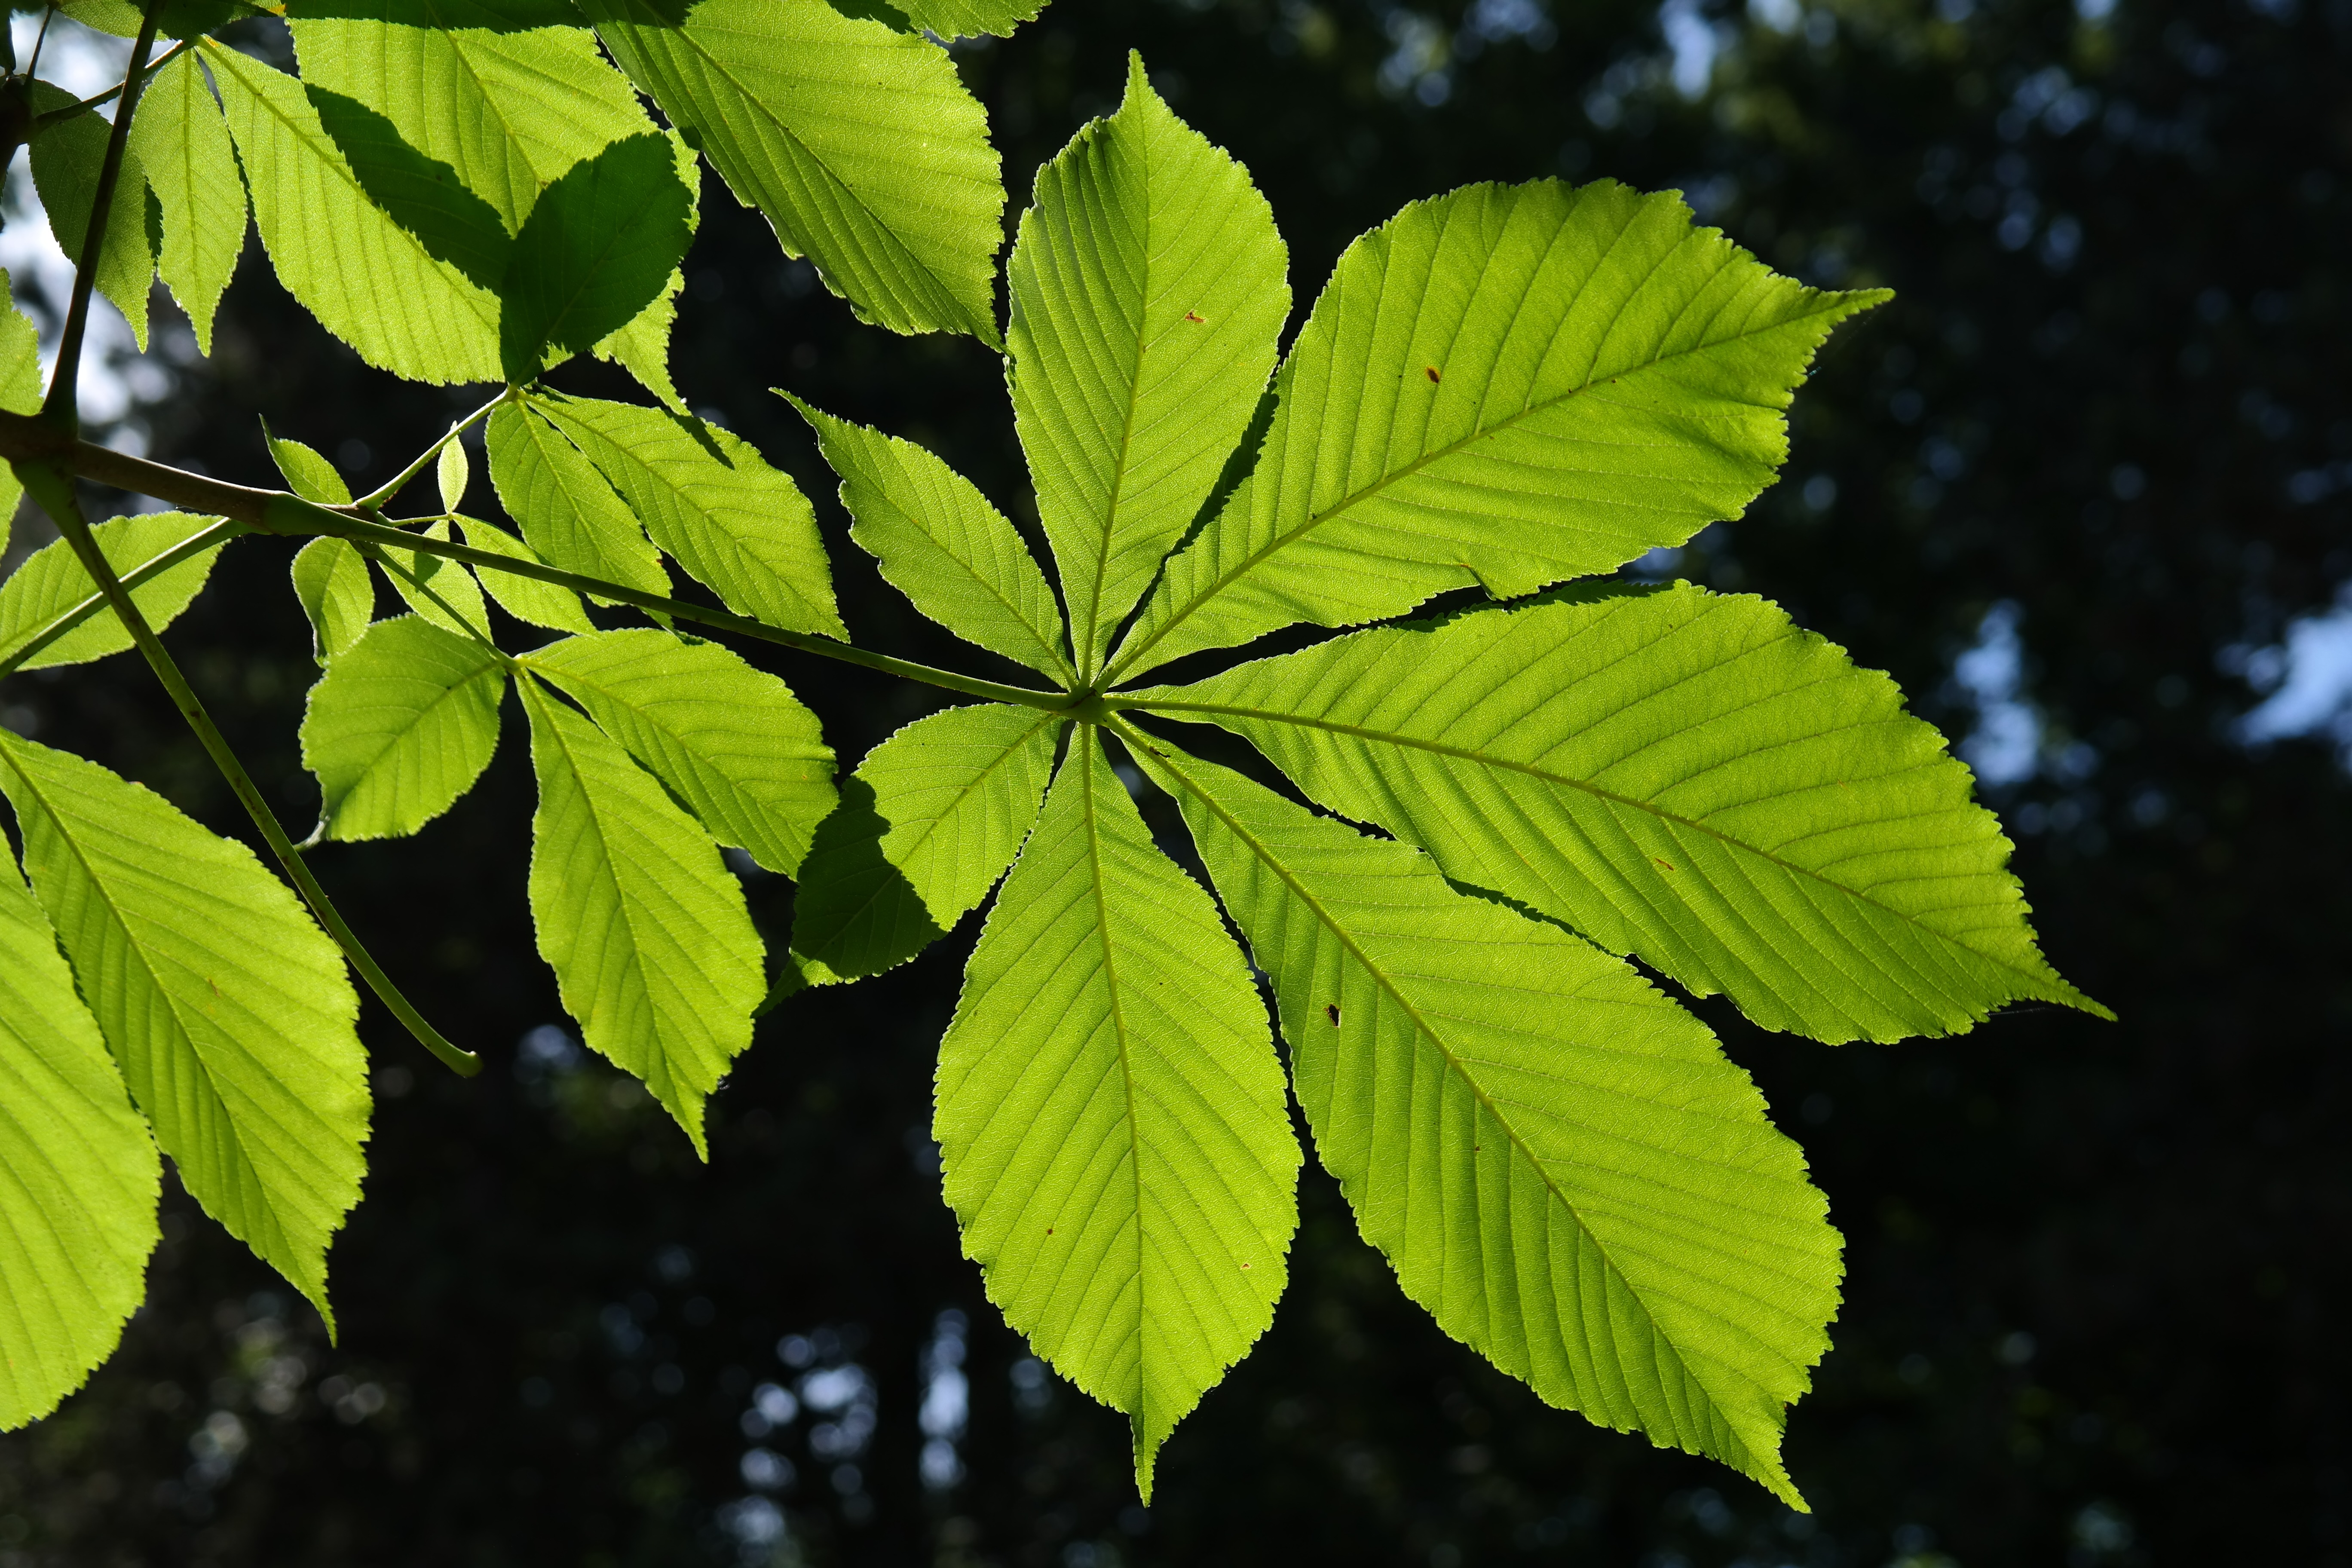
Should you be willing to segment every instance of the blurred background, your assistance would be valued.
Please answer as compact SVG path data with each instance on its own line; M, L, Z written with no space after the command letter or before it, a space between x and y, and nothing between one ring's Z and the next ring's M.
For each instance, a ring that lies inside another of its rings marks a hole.
M1897 301L1839 332L1797 405L1790 467L1750 513L1634 569L1768 595L1902 686L1956 741L2007 822L2050 958L2123 1021L2021 1011L1956 1039L1828 1049L1703 1009L1810 1155L1848 1243L1846 1304L1787 1450L1815 1511L1795 1515L1731 1472L1552 1410L1438 1332L1359 1237L1331 1181L1308 1170L1290 1289L1265 1339L1167 1446L1154 1507L1135 1505L1124 1425L1027 1358L961 1258L927 1132L931 1060L977 921L888 979L792 1001L712 1100L708 1167L645 1095L569 1035L524 915L530 774L515 730L480 788L411 845L325 850L319 870L411 995L491 1066L461 1083L370 1010L379 1107L366 1198L332 1253L341 1342L167 1182L165 1238L121 1353L49 1421L0 1438L0 1564L1260 1564L1983 1565L2352 1562L2346 1289L2352 904L2352 397L2342 373L2352 321L2352 0L1061 0L1013 40L956 46L1002 147L1015 216L1039 163L1115 98L1132 46L1180 114L1249 163L1286 235L1302 312L1344 244L1409 200L1473 181L1608 177L1684 191L1705 219L1807 281L1893 286ZM710 179L675 348L676 380L696 408L753 440L819 500L849 625L875 646L985 669L888 591L856 548L805 430L768 387L932 445L1020 519L1034 519L995 359L971 340L901 339L862 326ZM114 323L91 351L109 439L239 480L268 480L256 415L377 483L481 395L403 386L365 369L285 297L253 242L205 363L162 292L147 355ZM313 667L279 543L238 542L171 640L290 821L315 809L294 733ZM244 824L142 668L127 658L0 685L0 723L105 760L231 834ZM754 646L821 712L845 767L935 694ZM19 161L0 258L53 339L59 273ZM788 924L790 889L766 879L751 894L772 939ZM563 373L574 389L635 396L593 366ZM16 518L9 564L48 535L29 511Z

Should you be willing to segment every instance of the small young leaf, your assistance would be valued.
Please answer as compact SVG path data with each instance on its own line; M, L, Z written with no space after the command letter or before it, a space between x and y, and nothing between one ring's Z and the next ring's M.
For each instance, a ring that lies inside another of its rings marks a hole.
M712 838L743 848L761 867L787 876L798 870L815 827L835 806L833 752L824 743L818 721L778 678L756 669L726 648L650 627L578 636L523 657L520 662L572 696L602 728L696 814Z
M478 581L507 613L530 624L565 632L590 632L595 629L575 591L559 585L493 568L476 573ZM475 549L525 561L541 562L541 558L524 543L494 526L471 518L460 518L467 543Z
M333 1327L324 1283L327 1244L358 1197L369 1112L364 1052L353 1029L358 1005L340 953L289 891L244 846L208 833L154 794L89 763L0 731L0 789L14 805L33 883L128 1086L184 1184L207 1211L299 1290Z
M1075 679L1063 648L1062 619L1051 588L1014 527L967 480L922 447L824 414L789 394L782 394L811 425L826 461L842 479L841 500L853 517L852 539L878 560L882 574L925 614L963 637L1067 684Z
M247 223L247 201L226 121L194 54L183 54L153 75L142 93L129 141L159 202L163 218L163 240L159 258L159 273L187 314L201 353L210 355L214 313L243 252Z
M584 6L617 62L715 166L740 199L767 215L787 253L808 256L829 288L847 300L861 317L901 332L967 331L994 345L993 275L1004 199L998 156L987 139L984 115L945 52L927 39L846 16L823 0L702 0L688 12L661 0L592 0Z
M663 410L595 400L533 395L530 404L573 442L621 494L657 543L733 611L777 626L845 639L813 510L789 476L769 466L753 447L723 429Z
M199 47L211 68L250 189L255 220L282 284L331 332L354 348L367 363L410 379L433 383L498 381L498 300L390 218L373 201L297 80L243 53L206 38Z
M1089 124L1042 171L1008 268L1010 390L1069 614L1074 657L1087 677L1097 670L1110 638L1212 490L1276 364L1277 335L1290 307L1286 251L1267 204L1238 163L1174 116L1151 89L1139 57L1130 56L1125 102L1114 116Z
M659 133L649 132L618 142L577 164L541 193L515 241L500 291L502 303L501 350L508 381L520 385L536 379L548 356L582 353L626 325L659 296L692 239L691 196L676 171L672 144Z
M161 1161L94 1020L81 1000L52 929L22 879L11 853L0 843L0 1429L14 1429L47 1415L115 1349L122 1325L144 1298L144 1266L156 1243Z
M820 983L874 975L914 957L982 902L1013 861L1036 819L1052 772L1059 716L1032 709L989 704L945 710L908 724L873 750L841 788L842 805L821 824L798 874L791 947L804 980Z
M1769 1125L1761 1096L1704 1026L1625 965L1570 934L1454 889L1420 853L1313 815L1239 775L1172 752L1138 757L1177 798L1215 885L1273 982L1297 1094L1323 1162L1339 1180L1362 1230L1440 1324L1555 1405L1739 1468L1794 1508L1804 1506L1778 1454L1787 1405L1807 1390L1839 1297L1840 1240L1797 1146Z
M394 570L387 574L395 590L419 617L444 630L464 637L470 631L487 638L491 633L482 592L467 566L420 552L396 550L392 556L415 578ZM446 542L453 536L449 522L446 521L430 523L419 531L425 537Z
M57 540L37 551L0 587L0 658L5 658L45 629L56 618L100 592L66 541ZM222 521L216 518L163 511L100 522L91 530L101 552L120 575L128 574ZM184 610L205 586L221 548L216 544L163 572L132 591L132 599L155 630L163 630ZM29 658L19 668L36 669L90 661L132 647L132 637L110 608L104 608Z
M331 840L356 841L411 835L446 811L472 786L492 758L499 735L499 706L505 688L505 666L488 648L419 618L404 616L374 624L351 650L335 658L310 694L300 731L303 763L321 784L321 836Z
M342 539L321 537L310 542L296 556L290 571L296 594L314 629L314 657L322 667L358 642L373 618L375 594L365 559L356 546Z
M751 922L740 884L726 868L709 835L671 799L659 783L577 712L526 679L520 683L530 719L540 802L534 817L530 892L540 951L555 973L562 1000L590 1047L642 1079L707 1158L702 1104L734 1057L751 1042L751 1012L763 994L763 947Z
M2008 1001L2031 999L2103 1011L2054 974L2037 951L1998 820L1971 800L1970 776L1931 726L1905 713L1895 683L1798 627L1769 602L1679 584L1661 590L1600 594L1342 637L1150 698L1157 711L1220 724L1250 739L1318 802L1421 846L1457 881L1500 891L1617 952L1636 954L1701 995L1725 991L1758 1023L1832 1042L1963 1031Z
M527 410L509 403L493 411L486 440L492 479L502 504L533 550L552 566L656 595L668 596L672 584L667 570L639 523L597 469L560 433Z
M436 463L437 486L445 512L455 514L462 511L465 494L470 480L470 464L462 440L451 439L443 446Z
M1122 675L1202 649L1235 645L1302 619L1334 627L1400 615L1438 592L1475 584L1502 598L1618 566L1659 545L1679 545L1712 521L1737 517L1770 480L1788 451L1784 412L1816 351L1837 322L1887 298L1885 291L1822 292L1775 274L1712 228L1697 228L1677 193L1641 195L1608 180L1580 187L1543 179L1518 186L1479 184L1409 206L1344 253L1277 377L1278 407L1254 471L1191 544L1172 557L1112 665Z
M315 449L298 440L275 437L265 417L261 422L265 443L275 465L293 493L320 506L349 505L353 499L347 483L331 463Z
M1156 1452L1172 1428L1266 1328L1284 1285L1299 1159L1263 1005L1245 964L1205 892L1160 852L1090 729L1080 732L973 952L956 1016L940 1047L933 1127L967 1254L982 1265L989 1294L1039 1354L1084 1390L1131 1417L1138 1488L1148 1503Z
M78 261L85 241L110 130L110 122L92 110L82 110L44 129L32 138L29 161L36 189L56 241L68 261ZM147 225L147 179L135 151L126 146L110 206L96 279L96 289L121 310L142 352L147 348L148 293L155 270L154 252ZM36 116L70 108L79 100L47 80L31 83L30 106Z

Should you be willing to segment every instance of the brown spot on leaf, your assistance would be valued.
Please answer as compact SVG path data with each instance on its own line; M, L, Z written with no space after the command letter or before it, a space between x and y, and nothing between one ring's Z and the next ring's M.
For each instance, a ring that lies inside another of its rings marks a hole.
M1442 383L1441 374L1438 368L1434 366L1427 366L1424 371L1429 381L1433 384Z
M1186 321L1195 324L1204 324L1204 318L1196 312L1188 310L1184 318Z
M1653 857L1654 863L1664 870L1671 872L1675 869L1675 866L1664 858Z
M1325 1010L1331 1025L1336 1027L1339 1026L1341 1019L1340 1007L1335 1003L1327 1005Z

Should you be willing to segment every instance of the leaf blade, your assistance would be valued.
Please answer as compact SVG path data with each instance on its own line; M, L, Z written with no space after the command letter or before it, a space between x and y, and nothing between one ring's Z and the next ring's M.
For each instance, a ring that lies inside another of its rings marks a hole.
M58 539L33 553L0 587L0 659L33 639L55 618L99 592L67 542ZM92 533L102 554L120 574L127 574L223 520L175 512L135 514L94 525ZM221 548L215 545L173 566L131 591L132 601L159 632L177 618L204 589ZM25 661L20 669L31 670L87 662L131 648L133 639L114 611L107 606Z
M321 666L350 648L362 637L374 616L374 586L363 555L348 541L321 535L302 548L289 569L295 590L314 631L314 657Z
M583 353L625 327L659 298L693 237L691 195L677 175L670 142L656 132L617 141L582 161L541 192L516 237L501 288L501 351L508 381L520 385L536 378L549 355Z
M226 121L193 55L183 55L154 74L142 93L129 139L163 215L163 239L157 269L189 318L201 354L211 354L213 316L242 254L247 225L247 197Z
M524 539L541 558L560 568L667 597L672 587L670 577L640 523L587 458L551 426L521 407L508 403L492 413L486 438L493 481L503 507L520 527Z
M333 659L309 696L299 733L304 765L318 777L322 794L320 826L324 838L347 842L410 836L453 805L478 780L496 752L505 667L492 651L415 616L402 616L371 626L351 648Z

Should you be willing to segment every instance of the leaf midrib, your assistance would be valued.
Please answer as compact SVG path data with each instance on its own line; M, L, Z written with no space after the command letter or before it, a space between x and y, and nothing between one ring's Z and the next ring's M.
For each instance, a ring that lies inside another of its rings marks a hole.
M1596 799L1626 807L1710 838L1879 910L1906 926L2035 984L2037 995L2051 990L2047 978L1927 925L1868 893L1707 825L1639 798L1614 792L1583 779L1548 771L1534 764L1496 757L1436 741L1308 716L1242 705L1142 700L1121 705L1181 717L1183 713L1223 714L1329 732L1463 760L1483 767L1515 773L1583 793Z
M1559 1186L1546 1164L1527 1143L1513 1121L1468 1071L1441 1035L1329 911L1244 824L1171 761L1168 752L1153 749L1150 754L1271 870L1401 1009L1505 1134L1516 1151L1538 1174L1547 1191L1573 1217L1579 1228L1642 1310L1659 1343L1666 1347L1690 1382L1706 1393L1711 1414L1716 1415L1750 1464L1758 1462L1755 1454L1731 1423L1720 1401L1656 1317L1644 1295L1614 1259L1607 1244L1591 1226L1573 1200Z
M1852 313L1840 295L1829 295L1832 306L1787 317L1646 361L1603 380L1587 381L1558 395L1526 407L1414 458L1339 500L1321 513L1312 513L1292 529L1279 532L1192 596L1171 616L1154 626L1149 637L1118 655L1108 675L1112 681L1134 671L1139 660L1171 631L1268 558L1310 532L1433 464L1481 441L1504 433L1523 421L1564 405L1595 389L1646 374L1664 365L1826 315ZM1234 501L1247 500L1255 485L1235 492Z

